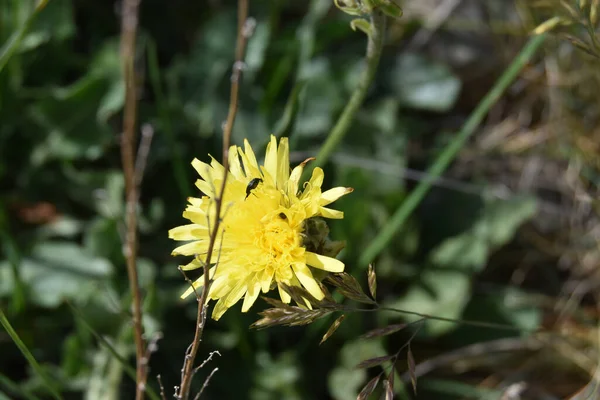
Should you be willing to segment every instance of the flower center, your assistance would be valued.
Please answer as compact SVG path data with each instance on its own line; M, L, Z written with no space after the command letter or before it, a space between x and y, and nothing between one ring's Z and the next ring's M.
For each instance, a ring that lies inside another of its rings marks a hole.
M271 256L273 262L278 263L283 263L289 265L293 260L293 251L298 248L300 242L298 233L288 224L287 217L282 213L272 213L272 215L267 216L261 231L257 234L257 245Z

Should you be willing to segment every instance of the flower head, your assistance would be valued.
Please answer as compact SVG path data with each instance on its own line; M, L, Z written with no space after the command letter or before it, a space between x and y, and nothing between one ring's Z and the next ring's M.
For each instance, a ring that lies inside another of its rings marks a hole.
M246 139L243 148L232 146L229 151L230 170L222 198L221 219L211 260L206 260L210 239L210 224L214 224L216 209L215 196L223 181L224 167L213 158L210 165L196 159L191 163L201 177L195 184L206 195L201 198L188 198L189 203L183 215L191 224L180 226L169 231L169 238L189 242L173 250L173 255L195 256L194 260L180 268L187 270L201 268L206 263L210 264L209 275L212 281L207 299L218 300L211 316L218 320L226 310L243 298L242 312L246 312L253 304L261 291L265 293L277 286L282 301L289 303L291 298L282 288L281 284L304 287L315 298L322 299L324 295L311 268L332 272L342 272L345 266L341 261L319 253L319 247L307 235L309 226L320 226L314 222L318 217L339 219L343 218L343 212L325 207L353 189L338 187L322 192L321 187L324 176L322 168L315 168L309 181L300 188L299 181L308 159L290 171L289 160L289 147L287 138L282 138L278 146L275 137L271 136L270 142L267 146L264 165L259 165L252 149ZM201 276L181 297L188 297L196 287L201 287L205 280ZM329 248L342 248L329 241Z

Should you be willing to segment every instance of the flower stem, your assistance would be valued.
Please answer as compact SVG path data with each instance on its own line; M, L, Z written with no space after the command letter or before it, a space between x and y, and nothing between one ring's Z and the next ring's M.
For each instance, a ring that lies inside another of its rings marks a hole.
M223 166L224 172L221 186L215 201L215 219L210 229L210 237L206 257L206 261L203 266L204 274L204 282L201 296L196 292L198 304L195 332L193 341L186 352L179 391L176 395L176 399L188 400L190 396L191 385L194 374L203 366L195 367L194 362L200 346L206 319L206 311L208 295L211 283L209 269L213 254L222 217L223 199L229 171L229 153L230 141L238 109L239 95L239 89L243 68L243 62L248 41L253 32L256 21L252 18L248 18L249 0L238 0L238 21L235 62L232 68L229 110L223 132ZM207 378L202 389L193 399L198 398L216 370L216 368ZM215 267L219 264L217 259Z
M369 88L374 78L378 67L384 41L386 21L386 16L379 11L374 10L371 16L370 23L371 29L368 37L368 41L366 53L366 65L362 73L358 84L345 108L320 150L316 158L315 167L324 165L347 132L356 114L363 102Z
M125 241L125 254L129 284L132 295L132 315L136 356L136 400L144 400L147 377L147 360L144 355L146 346L143 334L141 295L138 278L138 272L136 263L137 253L137 219L138 187L135 168L136 158L134 147L136 142L137 121L137 80L135 66L136 42L138 23L138 12L140 0L125 0L122 4L121 37L121 55L123 75L125 86L125 104L123 114L123 132L121 140L121 150L126 196L126 221L127 231Z

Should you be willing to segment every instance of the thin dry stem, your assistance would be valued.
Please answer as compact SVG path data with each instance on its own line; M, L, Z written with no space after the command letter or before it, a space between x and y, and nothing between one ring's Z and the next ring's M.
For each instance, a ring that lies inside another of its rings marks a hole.
M214 368L206 379L201 389L195 397L194 400L199 400L202 394L208 385L210 381L213 376L218 370L218 368Z
M160 390L160 394L161 400L167 400L165 390L162 381L161 375L157 375L157 379L159 386Z
M197 371L201 369L209 362L210 362L215 354L221 356L221 355L219 351L214 351L210 352L208 357L202 362L200 366L196 367L195 371L197 372Z
M136 182L135 159L136 125L137 107L135 59L136 49L136 35L138 24L138 12L140 0L124 0L122 6L121 37L121 53L123 76L125 83L125 99L123 129L121 144L122 163L125 178L126 200L126 219L127 231L125 241L125 255L130 289L133 299L132 309L136 352L136 400L140 400L144 398L147 374L147 360L145 354L145 345L143 337L141 298L136 264L137 248L137 228L136 213L138 194L138 190Z
M149 124L144 124L141 129L141 138L140 143L138 149L135 167L135 172L136 186L139 188L141 185L145 170L150 149L152 141L154 135L154 131L153 127Z
M203 266L204 272L204 284L201 297L199 301L194 339L189 350L186 354L182 374L182 379L179 392L177 397L184 400L189 398L191 383L195 371L194 363L199 347L205 324L206 314L206 302L210 287L209 266L221 220L222 201L229 168L228 152L230 145L230 141L238 106L239 83L244 65L243 61L247 42L252 33L255 23L254 19L248 19L248 0L238 0L238 24L236 46L236 56L231 77L231 89L229 110L223 133L223 159L224 175L219 193L215 200L216 209L214 222L210 234L210 240L206 257L206 261ZM203 387L207 385L209 378L216 372L216 368L207 379Z

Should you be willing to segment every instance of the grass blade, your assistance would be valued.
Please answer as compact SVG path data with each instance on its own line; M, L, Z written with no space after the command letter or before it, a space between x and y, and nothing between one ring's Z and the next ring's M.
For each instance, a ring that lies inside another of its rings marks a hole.
M359 260L360 266L366 266L373 261L387 245L421 201L437 178L443 173L462 148L469 137L473 134L488 112L514 80L525 65L535 53L544 41L545 34L532 37L491 89L481 101L458 133L438 157L427 171L426 176L402 203L387 223L362 253Z
M0 322L8 334L19 349L35 372L38 374L42 381L48 389L54 399L62 400L62 396L60 394L51 382L52 382L27 347L20 338L6 317L3 310L0 307Z
M10 37L0 50L0 74L14 53L16 52L20 45L22 40L29 29L33 21L40 11L45 7L49 0L40 0L34 10L27 18L24 22Z

